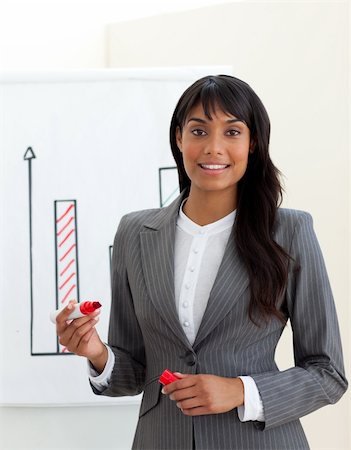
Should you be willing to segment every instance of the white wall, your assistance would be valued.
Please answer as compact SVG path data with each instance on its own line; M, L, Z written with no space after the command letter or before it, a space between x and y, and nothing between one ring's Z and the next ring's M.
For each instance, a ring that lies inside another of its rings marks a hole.
M194 7L219 3L224 3L229 0L154 0L148 1L135 0L0 0L0 70L57 69L78 69L101 68L105 67L105 24L151 16L155 14L189 9Z
M201 1L135 2L59 0L43 1L3 0L0 6L0 70L77 68L128 67L157 65L232 64L235 74L250 83L265 103L272 121L272 158L286 175L287 196L284 205L312 211L315 221L315 226L327 264L338 310L349 377L350 373L349 309L347 303L351 292L347 241L350 222L347 141L348 116L347 93L348 68L347 63L347 2L335 2L250 2L201 10L118 24L109 27L106 51L104 29L106 23L177 10L200 5ZM137 419L137 408L133 406L76 408L0 408L0 449L7 449L125 449L130 447ZM351 447L348 433L350 417L348 394L335 406L324 408L302 420L313 450L345 450ZM283 355L290 344L288 333L278 355L284 366L291 361ZM168 29L175 30L176 39L167 36ZM77 431L77 425L85 427L90 432ZM151 28L158 31L152 35ZM94 432L99 427L103 432ZM311 172L314 182L310 183Z

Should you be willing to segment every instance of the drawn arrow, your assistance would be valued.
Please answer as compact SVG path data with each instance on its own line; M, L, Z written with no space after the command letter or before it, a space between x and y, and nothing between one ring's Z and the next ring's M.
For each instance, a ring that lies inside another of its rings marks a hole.
M28 161L28 169L29 191L29 231L30 237L29 235L30 243L30 295L31 309L31 313L30 340L31 354L33 354L33 274L32 251L33 242L32 231L32 159L35 159L36 157L31 147L28 147L24 155L24 160Z

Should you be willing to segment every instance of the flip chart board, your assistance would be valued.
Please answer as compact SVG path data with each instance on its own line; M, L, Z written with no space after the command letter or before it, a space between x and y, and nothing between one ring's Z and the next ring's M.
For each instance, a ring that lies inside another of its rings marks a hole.
M129 211L165 206L178 194L176 171L169 144L169 123L176 103L182 92L195 80L207 74L230 73L230 67L199 67L195 68L84 71L26 74L22 73L0 74L1 118L0 132L1 176L1 274L1 382L0 403L7 405L49 405L118 403L139 401L140 397L112 398L95 396L89 386L85 359L71 354L58 343L54 325L48 320L51 311L66 304L72 298L82 300L98 300L103 304L98 330L103 340L107 339L110 298L110 266L113 240L120 218Z

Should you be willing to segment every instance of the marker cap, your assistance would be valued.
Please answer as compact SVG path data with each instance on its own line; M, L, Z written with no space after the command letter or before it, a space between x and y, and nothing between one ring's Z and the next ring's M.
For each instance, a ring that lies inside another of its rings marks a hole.
M179 380L180 379L169 370L167 368L161 375L159 379L159 382L164 385L167 385L177 380Z

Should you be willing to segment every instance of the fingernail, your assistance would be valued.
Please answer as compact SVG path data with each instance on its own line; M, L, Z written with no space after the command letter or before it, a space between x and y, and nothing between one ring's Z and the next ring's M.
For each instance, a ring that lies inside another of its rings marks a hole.
M67 306L68 310L72 310L73 308L73 304L71 303L69 303L68 308Z
M165 394L164 388L162 388L161 393L164 394Z

